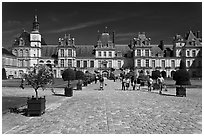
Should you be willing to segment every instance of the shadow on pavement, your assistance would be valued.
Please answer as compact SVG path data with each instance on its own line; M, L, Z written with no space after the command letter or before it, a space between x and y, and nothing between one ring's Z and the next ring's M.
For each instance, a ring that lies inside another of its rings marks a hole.
M63 94L53 94L51 95L60 96L66 96Z

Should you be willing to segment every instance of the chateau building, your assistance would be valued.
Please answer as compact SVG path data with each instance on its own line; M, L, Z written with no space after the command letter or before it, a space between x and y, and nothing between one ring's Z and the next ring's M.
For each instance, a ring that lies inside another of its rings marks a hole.
M47 45L40 33L40 24L36 15L33 22L32 30L30 33L24 30L19 37L15 39L11 52L10 52L3 48L2 51L2 68L5 68L7 76L11 76L15 78L20 78L22 73L27 73L27 68L32 67L37 64L46 64L52 66L52 69L56 78L60 78L63 71L69 67L78 69L82 71L87 71L94 73L94 71L98 71L106 75L109 74L111 69L119 70L121 68L125 65L125 59L124 55L132 49L133 53L131 57L134 63L134 68L136 72L143 70L146 72L151 72L156 69L160 70L162 74L168 77L172 77L173 74L178 67L183 56L184 56L186 63L187 69L190 73L192 77L202 77L202 42L200 33L198 31L196 34L190 31L183 37L180 35L176 35L173 40L172 45L164 45L162 41L160 42L159 46L151 44L151 39L146 37L146 34L143 32L138 34L138 37L134 38L130 44L125 45L115 43L115 33L110 34L106 28L104 32L100 33L98 31L98 37L94 45L75 45L75 39L69 34L65 34L63 38L58 38L58 44L51 45Z

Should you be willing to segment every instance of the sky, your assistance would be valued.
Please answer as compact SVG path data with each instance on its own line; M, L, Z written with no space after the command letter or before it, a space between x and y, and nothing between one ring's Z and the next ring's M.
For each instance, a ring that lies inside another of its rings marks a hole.
M164 40L164 44L172 44L172 40L176 33L183 35L190 30L194 32L198 31L202 32L202 2L125 2L83 2L85 3L79 2L74 3L72 2L21 2L2 2L2 47L11 48L13 42L21 33L24 28L27 32L31 32L34 15L37 14L40 25L40 31L47 44L58 44L58 38L62 37L66 34L71 34L71 36L75 38L75 44L88 44L95 45L97 41L97 31L104 32L106 26L109 32L115 31L116 36L115 43L118 44L128 44L131 39L138 36L138 32L145 32L147 37L151 37L151 44L159 44L159 40Z

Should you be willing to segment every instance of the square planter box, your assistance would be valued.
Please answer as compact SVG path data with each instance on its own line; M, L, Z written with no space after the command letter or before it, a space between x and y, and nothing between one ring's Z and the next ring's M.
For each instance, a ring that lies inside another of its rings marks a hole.
M176 96L183 96L181 97L185 96L186 98L186 88L184 87L176 87Z
M38 98L38 100L35 98L28 98L27 103L28 108L27 109L27 114L28 116L33 115L37 115L41 116L44 112L45 114L45 101L46 103L45 97L43 98Z
M71 87L67 88L69 87L65 87L65 96L70 97L74 96L73 95L73 88Z
M82 90L82 84L77 84L77 90Z

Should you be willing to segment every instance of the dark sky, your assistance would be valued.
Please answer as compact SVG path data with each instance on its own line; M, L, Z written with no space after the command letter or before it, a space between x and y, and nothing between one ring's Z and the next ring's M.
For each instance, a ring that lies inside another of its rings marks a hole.
M78 2L74 3L66 2L62 2L56 3L52 2L36 3L31 2L25 3L20 2L16 3L8 2L2 2L2 30L3 46L8 47L12 45L14 38L20 34L23 28L30 33L35 13L37 13L40 24L40 31L47 44L58 44L58 37L63 37L65 33L70 33L75 39L77 44L96 44L98 30L103 31L107 25L109 32L116 31L116 43L126 44L129 43L130 39L137 36L138 32L146 32L147 37L151 37L152 40L152 44L158 44L160 40L164 40L164 44L171 44L173 35L178 34L184 35L188 30L197 31L202 31L202 2L182 2L176 3L166 2L162 3L156 2L151 3L149 2L122 2L118 3L100 2L93 3L89 2L84 3Z

